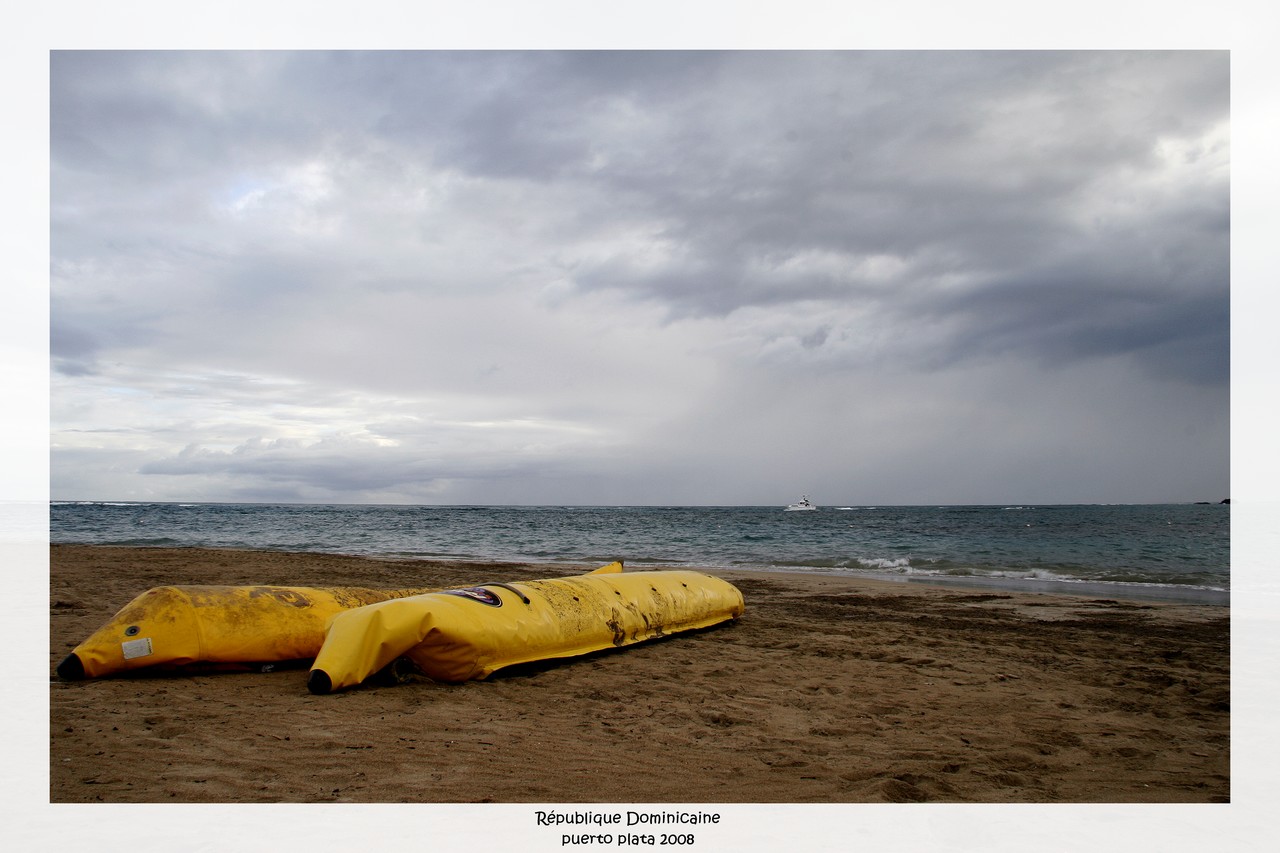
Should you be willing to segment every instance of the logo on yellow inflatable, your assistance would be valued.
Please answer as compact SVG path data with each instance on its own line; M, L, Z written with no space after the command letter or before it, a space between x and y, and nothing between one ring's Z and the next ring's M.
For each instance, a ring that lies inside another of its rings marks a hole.
M441 591L445 594L454 595L474 600L486 605L494 607L502 607L502 599L489 590L482 587L474 587L463 589Z

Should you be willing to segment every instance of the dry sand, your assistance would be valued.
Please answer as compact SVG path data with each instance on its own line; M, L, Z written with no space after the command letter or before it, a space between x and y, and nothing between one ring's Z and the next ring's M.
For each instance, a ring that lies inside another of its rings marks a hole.
M1220 607L957 590L845 578L716 571L744 591L746 615L733 624L629 648L500 674L487 681L448 686L422 680L325 696L308 694L305 670L64 682L50 676L51 802L492 802L515 803L1208 802L1229 802L1229 609ZM130 599L151 586L186 583L405 586L454 586L572 574L594 566L386 561L328 555L218 550L51 546L50 669Z

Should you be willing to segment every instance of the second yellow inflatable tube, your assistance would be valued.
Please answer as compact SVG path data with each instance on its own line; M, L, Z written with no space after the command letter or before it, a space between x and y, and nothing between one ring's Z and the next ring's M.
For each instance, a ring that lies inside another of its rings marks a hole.
M693 571L619 573L615 570L574 577L482 586L389 600L341 613L333 618L323 644L312 665L307 687L314 693L325 694L357 685L398 659L405 656L422 674L439 681L456 682L483 678L504 667L540 660L574 656L709 626L741 616L745 603L738 589L720 578Z
M127 604L104 625L78 645L56 668L59 676L70 681L140 671L176 670L193 665L261 664L312 659L322 646L328 621L339 612L393 598L427 593L433 589L378 590L354 587L321 588L278 586L173 585L149 589Z

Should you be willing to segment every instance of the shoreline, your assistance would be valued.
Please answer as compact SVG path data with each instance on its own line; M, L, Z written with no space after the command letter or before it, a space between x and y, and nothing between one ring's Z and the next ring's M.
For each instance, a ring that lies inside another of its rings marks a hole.
M625 557L617 557L632 571L679 569L712 573L741 573L749 576L774 574L804 577L838 577L875 583L922 585L946 588L995 590L1021 594L1042 594L1081 597L1114 597L1130 600L1230 607L1231 590L1178 584L1136 583L1058 579L993 577L980 575L904 574L880 571L814 567L809 569L774 566L726 566L709 563L694 564L653 562L628 562ZM348 557L352 558L428 564L432 563L560 567L568 564L560 560L519 560L506 558L427 556L393 553L375 553L203 546L198 545L50 542L50 547L85 547L206 551L210 550Z
M739 586L747 601L745 616L731 624L622 649L506 672L485 681L446 686L417 678L393 687L363 687L335 696L311 696L302 670L50 682L50 802L591 802L858 803L873 802L1040 803L1230 802L1230 612L1224 606L971 589L823 574L711 570ZM451 587L575 574L595 565L377 559L314 553L53 544L50 554L50 673L63 656L133 597L152 586L189 583Z
M1020 579L989 578L978 576L917 576L885 577L888 581L960 588L983 588L1030 594L1044 594L1094 598L1110 596L1138 601L1171 602L1220 607L1230 607L1231 591L1186 585L1123 583L1076 580Z

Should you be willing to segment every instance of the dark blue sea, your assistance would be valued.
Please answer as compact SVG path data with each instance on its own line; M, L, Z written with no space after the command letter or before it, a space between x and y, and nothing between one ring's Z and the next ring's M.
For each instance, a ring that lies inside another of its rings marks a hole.
M1125 595L1224 604L1229 601L1229 504L875 507L871 506L824 507L812 512L784 512L781 507L402 506L92 502L53 502L50 507L50 542L63 543L291 550L402 558L597 563L620 559L633 566L703 567L864 576L891 580L1048 592Z

